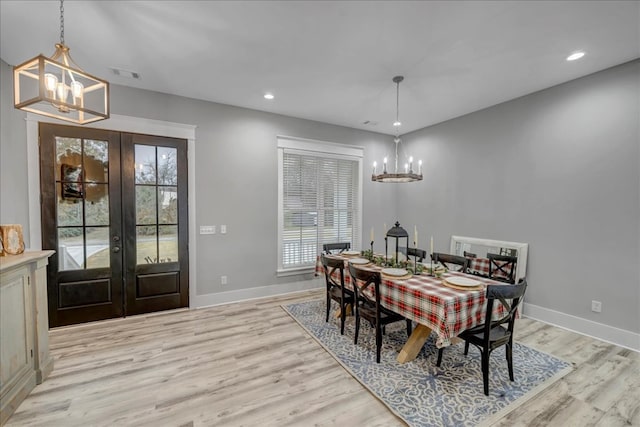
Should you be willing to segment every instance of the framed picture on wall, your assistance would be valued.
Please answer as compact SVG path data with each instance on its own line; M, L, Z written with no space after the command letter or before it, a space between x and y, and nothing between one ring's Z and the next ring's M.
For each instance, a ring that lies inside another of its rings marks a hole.
M83 188L83 170L81 166L77 166L66 164L62 164L61 167L62 189L62 198L74 200L82 199L84 195Z

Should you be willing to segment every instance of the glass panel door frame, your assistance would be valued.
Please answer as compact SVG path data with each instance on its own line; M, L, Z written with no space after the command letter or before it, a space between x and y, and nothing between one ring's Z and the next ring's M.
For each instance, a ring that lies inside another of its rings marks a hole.
M189 243L189 301L190 307L206 306L212 304L211 298L206 296L198 298L196 269L197 247L195 178L196 174L196 125L172 122L117 114L112 114L108 120L92 123L90 128L153 135L160 135L187 140L188 169ZM42 250L42 234L40 196L41 192L39 166L39 123L65 124L58 120L28 112L25 119L27 150L28 218L29 229L27 249L32 250Z

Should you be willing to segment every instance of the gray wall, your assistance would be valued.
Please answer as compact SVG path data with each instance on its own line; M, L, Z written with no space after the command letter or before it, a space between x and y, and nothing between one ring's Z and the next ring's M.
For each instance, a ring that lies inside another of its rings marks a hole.
M413 184L380 184L369 181L371 163L393 153L392 137L326 124L118 86L112 88L112 113L196 125L196 225L227 224L228 235L197 236L197 271L199 295L295 281L301 277L276 278L277 173L276 135L280 134L365 146L363 240L367 243L371 226L376 227L377 249L381 249L382 224L399 219L410 233L418 223L422 247L428 247L428 236L434 234L437 250L448 251L450 235L454 234L530 243L528 303L631 331L640 332L639 320L640 158L638 136L640 62L636 61L406 135L403 144L406 152L424 160L425 181ZM3 61L1 87L1 223L16 222L27 225L27 186L24 114L13 109L11 69ZM597 315L589 310L592 298L603 302L603 312ZM228 275L229 283L223 289L220 285L220 275Z
M0 205L0 224L23 224L25 241L29 241L28 216L27 160L25 114L21 111L14 109L13 104L13 67L7 65L4 61L0 61Z
M196 159L195 164L196 182L196 226L227 224L228 234L197 235L197 295L293 282L313 275L276 278L277 258L277 164L276 135L286 135L361 146L365 147L364 165L367 172L374 159L382 159L392 147L392 138L384 135L224 105L142 90L111 85L111 113L196 125ZM2 62L2 183L2 223L20 222L28 234L25 114L13 108L12 93L12 68ZM382 235L382 223L391 223L395 215L394 193L392 187L371 189L373 182L364 179L364 234L368 241L370 226L376 226L378 235ZM228 275L228 285L220 286L221 275Z
M425 160L424 182L400 187L398 196L402 203L401 220L412 228L414 223L423 224L424 234L434 234L436 250L448 252L450 235L459 235L529 243L528 276L530 285L526 299L528 303L635 332L640 332L640 254L639 250L640 210L640 164L639 139L640 61L635 61L418 131L403 137L408 151ZM591 313L591 300L602 301L602 313Z

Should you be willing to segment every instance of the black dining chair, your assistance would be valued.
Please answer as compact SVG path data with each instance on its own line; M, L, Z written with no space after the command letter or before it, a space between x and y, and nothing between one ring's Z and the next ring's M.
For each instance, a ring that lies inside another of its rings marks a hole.
M501 255L489 253L487 256L489 260L489 278L500 281L513 284L516 280L515 276L516 272L517 256Z
M470 259L461 256L449 254L439 253L433 253L432 258L434 263L440 263L449 270L454 271L459 271L465 273L469 272ZM452 266L458 266L455 268Z
M331 243L323 244L323 253L327 254L336 253L341 253L346 250L350 250L350 242L342 242L338 243Z
M463 255L464 257L473 259L477 257L477 254L465 251L464 250Z
M517 308L525 293L527 286L526 280L522 279L517 285L488 285L486 291L487 305L484 324L478 325L462 332L458 337L465 341L464 355L468 355L469 343L475 346L481 351L481 364L483 376L484 394L488 396L489 392L488 380L489 376L489 359L492 351L504 345L508 367L510 381L514 381L512 353L513 345L514 326L516 317ZM498 319L491 319L496 299L507 310L506 314ZM437 366L441 365L444 348L440 348L438 352Z
M426 250L424 250L416 248L407 248L407 258L410 259L417 257L417 261L419 262L423 262L423 260L427 257L427 253Z
M326 322L328 322L332 300L338 302L341 312L341 335L344 335L344 329L347 307L354 308L355 299L353 291L345 287L344 274L344 260L329 257L321 253L321 261L323 266L326 285ZM339 274L339 284L332 276L337 270Z
M355 294L355 325L354 344L357 344L361 318L365 319L375 328L376 338L376 362L380 364L380 356L382 344L382 337L383 329L386 325L403 320L406 321L407 335L409 337L412 331L412 321L397 313L383 307L380 302L380 293L381 275L379 271L375 271L360 269L349 263L349 269Z

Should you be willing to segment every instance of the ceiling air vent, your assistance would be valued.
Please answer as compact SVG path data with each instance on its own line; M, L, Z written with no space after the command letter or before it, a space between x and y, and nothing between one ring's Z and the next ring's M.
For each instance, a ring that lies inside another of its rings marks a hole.
M363 125L375 126L379 123L375 121L365 120L367 121L362 122Z
M123 77L128 78L136 79L140 79L140 75L138 72L121 69L115 68L111 68L112 71L114 75Z

